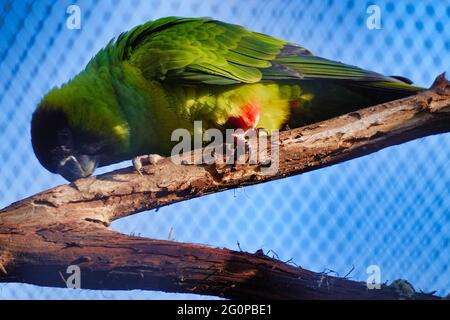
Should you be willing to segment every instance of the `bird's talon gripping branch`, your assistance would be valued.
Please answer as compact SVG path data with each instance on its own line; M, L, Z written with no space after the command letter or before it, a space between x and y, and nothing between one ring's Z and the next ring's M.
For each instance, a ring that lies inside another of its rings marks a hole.
M157 154L151 154L149 155L145 155L134 157L132 161L134 169L141 175L143 175L141 169L142 171L143 164L147 164L154 165L156 164L163 159L165 158Z

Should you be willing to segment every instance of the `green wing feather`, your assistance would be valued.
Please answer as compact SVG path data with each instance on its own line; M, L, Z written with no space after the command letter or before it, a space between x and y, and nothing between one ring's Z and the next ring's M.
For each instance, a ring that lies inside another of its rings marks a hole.
M146 78L179 83L225 85L237 83L253 83L264 81L294 80L298 81L320 79L343 82L347 85L370 88L375 87L380 90L407 91L416 91L420 88L409 85L395 78L385 76L353 66L315 56L306 48L262 34L250 31L240 26L204 18L186 18L168 17L141 25L120 36L115 44L119 51L122 59L127 60L141 70Z
M116 44L123 57L139 68L147 78L155 78L168 81L187 82L215 84L254 83L262 80L262 70L272 66L271 61L273 61L287 42L261 34L249 31L240 26L225 23L209 19L191 19L170 17L162 19L142 25L120 36Z

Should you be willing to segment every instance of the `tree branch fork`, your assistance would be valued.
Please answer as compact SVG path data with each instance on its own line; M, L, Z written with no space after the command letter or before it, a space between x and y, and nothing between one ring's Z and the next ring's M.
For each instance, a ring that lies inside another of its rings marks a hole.
M450 85L442 74L436 80L431 89L410 97L371 107L311 125L281 132L277 149L279 153L278 171L267 174L259 163L234 166L223 164L176 164L168 157L155 164L144 164L141 175L131 168L121 169L98 176L78 180L73 183L56 187L14 203L0 211L0 282L17 282L56 287L67 287L63 275L69 265L79 265L81 272L83 289L142 289L214 295L227 298L302 299L334 299L338 298L357 299L393 299L406 298L435 299L434 295L399 289L398 285L382 285L380 290L368 290L366 283L314 272L271 258L261 252L248 253L199 245L129 236L108 229L112 221L130 215L213 193L282 178L321 168L375 152L383 148L426 136L450 131ZM268 155L273 151L268 147Z

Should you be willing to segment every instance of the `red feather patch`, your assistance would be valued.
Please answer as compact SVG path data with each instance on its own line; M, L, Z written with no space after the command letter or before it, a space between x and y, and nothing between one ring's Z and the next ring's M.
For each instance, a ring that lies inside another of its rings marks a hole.
M245 104L242 108L242 114L238 117L230 117L227 122L232 126L243 129L243 130L247 130L251 128L255 128L258 122L259 122L260 114L261 109L259 104L255 101Z

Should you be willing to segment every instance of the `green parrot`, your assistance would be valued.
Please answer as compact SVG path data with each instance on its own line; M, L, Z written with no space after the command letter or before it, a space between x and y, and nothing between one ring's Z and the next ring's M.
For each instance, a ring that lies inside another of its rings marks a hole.
M400 77L389 77L352 66L318 57L302 46L248 30L240 26L206 18L189 18L167 17L140 25L114 39L94 56L83 71L61 87L52 89L41 101L32 116L31 131L33 149L40 163L51 172L60 174L69 181L92 175L97 166L104 166L148 154L169 155L172 147L171 134L176 128L184 128L193 134L195 120L202 121L203 129L216 128L223 130L227 128L263 128L269 132L278 129L297 127L329 118L365 107L411 95L423 89L412 85L407 79Z

